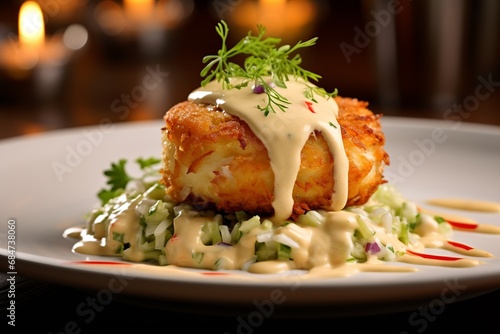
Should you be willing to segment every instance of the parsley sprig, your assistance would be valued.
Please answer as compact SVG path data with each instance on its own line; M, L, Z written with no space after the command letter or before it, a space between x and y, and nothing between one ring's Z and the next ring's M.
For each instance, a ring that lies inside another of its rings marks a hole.
M107 178L107 188L102 188L97 195L100 200L102 205L106 204L109 200L122 194L130 181L139 180L146 182L149 177L157 178L158 172L156 167L161 161L160 159L153 157L148 158L138 158L134 160L138 165L142 175L138 177L134 177L127 172L126 168L127 160L125 159L121 159L116 162L112 162L110 167L102 172Z
M201 83L202 87L214 80L222 83L224 89L240 89L252 83L254 87L261 87L268 98L267 104L263 106L256 106L266 115L277 110L285 111L290 103L287 98L281 95L274 87L286 88L286 82L292 77L296 79L300 78L307 82L318 81L321 77L320 75L304 69L300 65L303 59L296 52L300 49L315 45L317 37L304 41L300 41L293 46L287 45L278 46L282 39L273 37L266 37L266 28L262 25L257 25L258 32L256 36L250 32L230 49L227 45L227 40L229 29L227 23L222 20L216 25L216 31L222 40L222 46L216 55L208 55L203 58L203 63L207 64L202 70L200 74L204 79ZM327 98L337 95L337 91L328 94L325 89L309 85L304 94L315 102L314 93ZM232 58L246 54L243 66L231 61ZM238 84L232 84L231 78L243 78ZM270 75L272 82L265 81Z

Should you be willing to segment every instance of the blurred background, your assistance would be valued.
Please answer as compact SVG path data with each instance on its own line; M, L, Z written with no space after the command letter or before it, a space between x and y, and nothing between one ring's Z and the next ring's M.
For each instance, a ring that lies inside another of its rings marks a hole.
M294 44L299 40L319 37L316 47L302 50L303 67L322 75L319 85L331 92L336 87L341 95L368 101L372 110L385 115L457 120L500 125L500 1L486 0L213 0L202 1L190 0L46 0L34 1L38 6L18 0L4 0L0 6L0 139L63 128L98 124L102 122L125 122L161 118L172 105L185 99L189 93L200 85L203 56L216 53L222 44L214 26L223 18L230 26L230 46L259 24L266 25L269 35L282 37L284 43Z

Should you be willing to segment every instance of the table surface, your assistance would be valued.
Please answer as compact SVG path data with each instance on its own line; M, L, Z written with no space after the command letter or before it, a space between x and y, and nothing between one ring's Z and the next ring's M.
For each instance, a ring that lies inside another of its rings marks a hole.
M476 333L498 333L498 311L500 307L500 289L467 300L444 305L429 301L414 309L380 314L374 305L373 314L358 316L339 316L335 314L318 316L307 314L290 316L270 314L257 316L254 308L239 314L223 315L204 314L195 311L175 310L175 305L160 306L156 303L132 303L128 300L122 300L117 296L105 304L96 303L96 292L55 285L47 282L42 282L17 276L16 281L15 314L15 330L36 328L36 333L106 333L110 331L128 333L133 328L140 328L142 332L162 330L167 331L180 328L188 332L195 331L214 333L268 333L272 332L343 333L462 333L465 328L470 328ZM9 314L7 297L8 283L3 275L0 280L0 296L2 320L8 329ZM81 312L83 304L85 308L85 315Z

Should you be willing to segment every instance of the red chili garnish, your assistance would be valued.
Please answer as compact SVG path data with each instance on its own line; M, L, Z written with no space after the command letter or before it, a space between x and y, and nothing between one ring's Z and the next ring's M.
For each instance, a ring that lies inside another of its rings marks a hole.
M474 248L465 244L460 243L455 241L447 240L448 243L455 247L461 248L467 250L467 251L472 249Z
M411 250L407 250L407 253L421 257L427 259L437 260L450 261L454 261L459 260L464 258L445 256L437 255L421 253L412 251Z
M479 225L475 223L469 223L456 221L448 220L446 218L446 222L449 223L452 227L461 229L472 230L477 229ZM419 212L423 212L422 208L421 207L417 207L417 208Z
M446 220L451 226L456 228L472 230L473 229L477 229L478 225L479 224L472 223L458 222L454 221Z
M310 111L313 113L315 113L315 112L312 106L313 103L309 101L305 101L305 103Z

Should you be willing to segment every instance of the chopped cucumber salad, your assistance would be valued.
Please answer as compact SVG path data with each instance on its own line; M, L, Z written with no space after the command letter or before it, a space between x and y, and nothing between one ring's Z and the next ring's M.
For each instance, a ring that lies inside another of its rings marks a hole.
M227 215L212 211L200 211L187 204L172 202L165 193L165 188L160 182L160 160L153 157L148 159L135 159L140 172L138 177L131 176L127 171L127 163L124 159L112 164L104 173L107 178L107 186L97 193L101 203L88 214L85 233L100 242L104 254L115 256L134 262L152 262L160 265L179 264L177 257L189 255L189 261L180 265L213 269L232 269L247 270L253 263L272 260L294 262L313 244L322 244L314 237L320 229L328 242L321 246L328 248L325 253L338 253L345 263L362 263L371 259L391 261L406 253L406 249L421 249L420 239L430 233L448 236L451 232L450 225L442 219L420 212L415 204L407 200L390 184L382 184L365 205L347 208L342 211L349 222L342 231L334 229L337 222L331 220L331 212L320 210L312 210L300 216L294 221L284 221L281 225L256 215L250 215L242 211ZM177 230L181 228L180 224L192 224L178 218L182 215L197 219L199 229L189 235L198 243L185 243L183 252L169 251L169 244L175 245L187 238L186 233L181 237ZM243 242L250 251L232 252L246 257L243 261L235 262L223 254L242 246ZM343 233L347 237L337 238L327 233ZM298 269L311 269L304 265L298 265ZM195 249L187 249L191 245L201 245ZM330 228L324 228L328 223Z

